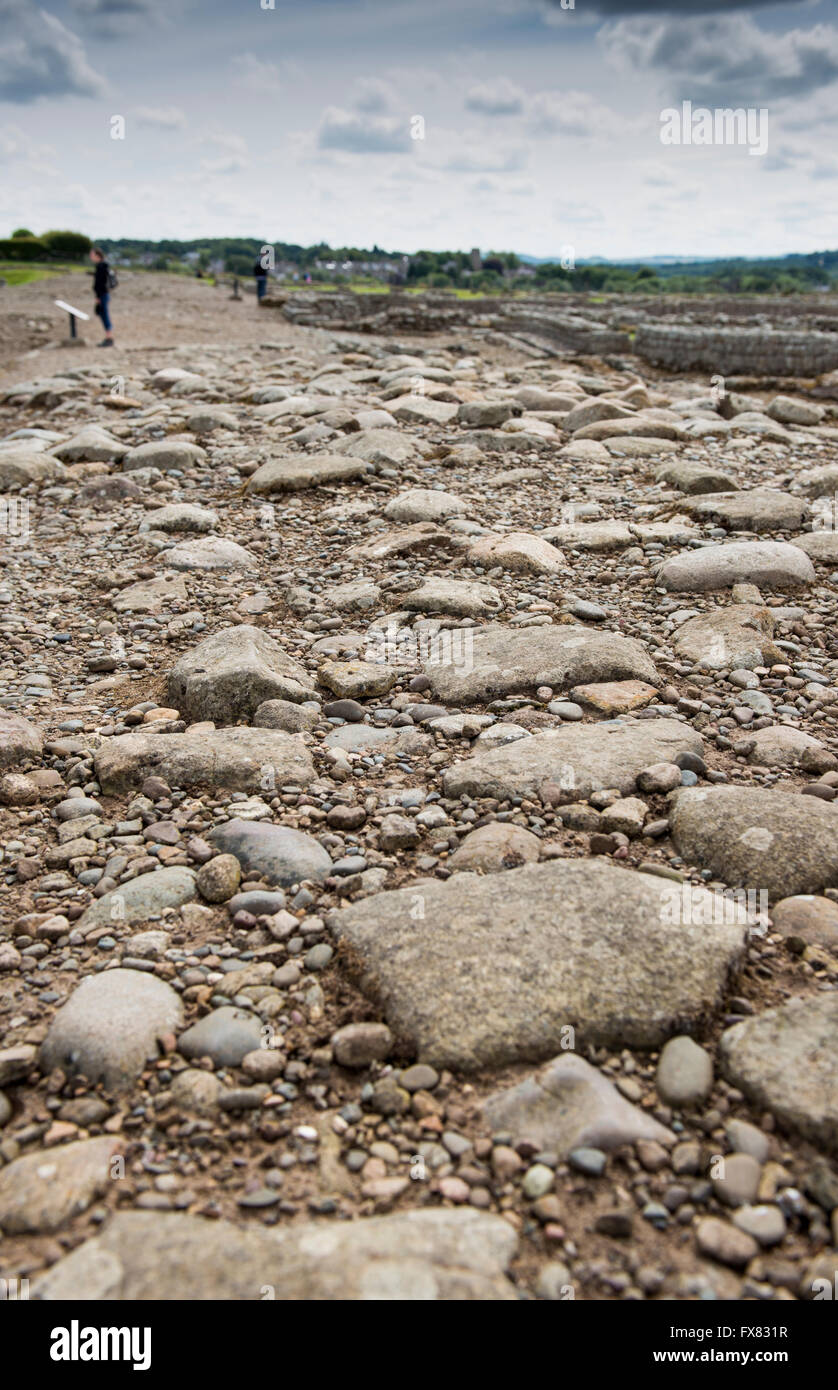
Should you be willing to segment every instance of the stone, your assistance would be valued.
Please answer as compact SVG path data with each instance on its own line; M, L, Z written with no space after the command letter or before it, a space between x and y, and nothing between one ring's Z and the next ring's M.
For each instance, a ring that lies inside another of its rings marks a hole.
M180 1000L170 985L152 975L129 969L116 968L85 978L55 1015L40 1050L40 1066L44 1072L58 1067L68 1073L82 1073L91 1083L102 1082L106 1090L119 1092L128 1089L140 1075L147 1061L158 1056L158 1040L180 1028L182 1012Z
M244 624L222 630L205 639L179 659L168 677L167 697L185 719L212 720L218 724L231 724L242 718L250 718L263 702L276 698L299 702L315 698L312 681L303 667L286 652L279 642L261 629Z
M753 1238L763 1247L769 1247L782 1241L786 1234L786 1220L781 1210L776 1206L764 1204L756 1205L745 1204L739 1207L732 1216L733 1225Z
M553 804L585 800L597 789L613 788L625 796L632 794L639 773L654 762L674 762L684 751L702 755L704 741L689 725L664 718L646 721L615 721L592 724L573 723L538 733L507 746L471 756L442 773L445 796L491 796L503 800L513 796L534 796Z
M111 1159L124 1149L124 1141L111 1136L88 1139L26 1154L0 1169L0 1226L6 1235L37 1234L56 1231L70 1219L86 1210L95 1199L103 1195L114 1175L111 1169Z
M410 552L438 548L449 550L456 549L462 542L451 532L429 522L417 522L401 528L376 533L368 538L349 547L347 554L349 558L363 563L387 560Z
M170 1096L173 1103L178 1109L190 1111L200 1115L210 1116L216 1113L224 1089L221 1083L213 1073L197 1068L187 1068L175 1075L170 1088Z
M833 808L813 798L777 790L747 787L717 787L709 788L686 788L674 793L670 818L671 835L680 855L729 885L765 891L772 900L804 893L816 893L829 886L838 886L838 816Z
M389 519L401 522L440 522L450 517L464 515L468 509L466 503L451 493L436 489L414 488L393 498L384 508L384 515Z
M422 583L421 587L399 596L400 605L407 610L425 613L441 613L456 616L478 617L487 616L498 611L502 605L500 594L493 586L483 583L430 576Z
M609 1151L641 1141L656 1141L668 1146L674 1143L674 1135L657 1121L621 1096L615 1086L595 1067L570 1050L556 1057L524 1081L491 1094L483 1104L483 1114L493 1131L509 1133L565 1158L573 1150L586 1147Z
M220 571L235 570L251 570L257 568L257 561L253 554L234 541L221 537L209 536L194 541L182 542L165 551L165 559L167 564L178 570Z
M270 790L285 783L306 785L315 777L311 757L300 737L272 729L236 727L205 732L164 733L140 732L116 736L101 745L94 756L97 777L106 794L113 794L140 785L150 776L160 776L172 787L206 786L248 792Z
M483 566L488 569L496 567L520 573L556 575L564 571L565 561L562 552L552 545L544 537L522 532L515 532L502 535L489 535L481 538L470 547L468 559L471 564Z
M269 699L260 703L251 717L254 728L278 729L288 733L301 733L311 731L320 719L319 709L282 699Z
M321 883L331 870L331 859L328 853L313 837L291 827L266 823L233 819L217 827L207 837L213 846L236 857L245 873L257 873L274 886L289 887L306 879Z
M450 869L460 871L480 871L490 873L538 861L541 843L537 836L520 826L498 822L493 822L472 831L463 839L455 852L449 857L447 864Z
M780 660L781 654L772 641L774 623L768 608L736 602L731 607L712 610L687 621L675 632L672 645L678 657L710 670L748 670Z
M121 884L115 889L94 901L79 920L79 928L83 931L110 923L123 923L132 924L145 921L150 917L159 915L167 909L175 909L196 898L195 873L185 866L169 866L139 875Z
M410 1210L391 1215L337 1223L306 1222L290 1227L241 1226L182 1213L118 1212L100 1233L61 1259L34 1283L32 1294L37 1300L198 1300L253 1301L267 1286L279 1301L518 1301L519 1294L504 1274L518 1246L516 1233L502 1217L465 1207Z
M197 873L196 884L198 891L205 900L212 903L226 902L234 896L238 889L241 881L241 867L237 859L232 854L220 854L201 866Z
M720 1039L720 1062L725 1077L761 1108L769 1110L784 1129L800 1134L821 1148L838 1154L838 995L829 993L809 998L795 998L777 1008L767 1010L727 1029Z
M37 1059L37 1052L35 1047L30 1044L20 1044L16 1046L0 1049L0 1086L5 1086L23 1079L34 1069Z
M371 696L383 696L390 690L399 678L399 671L383 664L360 660L356 661L325 661L318 668L318 681L339 698L359 699Z
M367 466L363 460L349 459L336 454L324 454L271 460L261 465L248 480L247 490L258 495L268 495L354 480L366 476Z
M806 765L806 757L817 751L823 751L823 745L817 739L794 727L780 724L758 730L748 738L752 746L747 758L749 762L771 768L795 768Z
M700 1104L710 1096L713 1085L713 1064L711 1055L686 1034L668 1040L662 1051L658 1064L655 1083L657 1091L663 1103L675 1109L689 1108Z
M780 490L766 488L726 492L716 492L683 501L683 508L692 516L701 521L733 530L756 532L798 529L809 513L806 503Z
M43 749L42 735L35 726L22 716L5 710L0 710L0 771L23 763L40 759Z
M758 1192L762 1168L760 1163L752 1155L745 1153L734 1153L724 1157L718 1167L720 1171L712 1178L713 1192L720 1202L731 1207L738 1207L753 1202Z
M424 1062L468 1071L551 1056L564 1044L570 1025L580 1041L615 1046L655 1047L687 1020L697 1021L716 1008L728 978L740 960L744 939L743 919L734 924L699 926L687 921L675 930L664 922L665 882L597 860L561 860L510 870L498 878L459 873L450 880L385 892L329 914L332 934L348 948L362 987L374 997L392 1031L411 1045ZM414 917L418 893L425 915Z
M699 1253L737 1269L745 1266L757 1255L759 1248L757 1241L749 1234L716 1217L705 1217L699 1221L696 1231L696 1243Z
M557 691L587 682L638 678L654 686L659 683L654 664L640 643L615 633L573 625L554 625L533 630L513 628L502 624L488 624L469 633L462 643L439 644L423 665L434 695L446 704L469 703L536 691L539 686L548 686Z
M187 503L171 503L147 512L139 527L139 533L157 531L165 533L178 532L192 532L205 533L213 530L219 523L218 515L210 509Z
M245 1055L263 1044L263 1022L258 1016L246 1010L229 1006L223 1006L213 1010L180 1035L178 1039L178 1050L186 1059L195 1060L208 1055L217 1067L238 1067Z
M657 573L657 583L665 589L683 592L702 592L731 587L735 582L749 582L769 590L795 589L812 583L816 575L810 559L796 546L786 542L768 541L742 541L711 545L685 551L664 561Z
M118 613L145 613L158 614L173 603L182 604L187 603L188 595L185 581L181 573L165 573L159 577L151 580L144 580L128 586L112 596L110 605Z
M153 467L162 471L179 470L183 471L192 469L207 462L207 452L199 446L181 439L170 439L148 442L116 456L122 458L122 467L124 471Z
M93 423L82 428L79 432L64 443L54 446L52 451L55 457L65 463L90 462L108 462L122 459L129 452L126 444L116 439L100 426Z
M574 701L609 715L617 715L627 713L646 706L658 697L658 692L655 687L644 681L623 681L597 682L575 686L571 692Z
M800 426L810 426L819 424L824 418L824 408L810 401L804 401L783 395L775 396L766 408L766 414L771 418L785 424Z
M655 472L656 481L669 485L688 495L731 492L736 490L736 483L728 474L707 463L683 459L665 461Z
M43 453L21 450L17 451L0 450L0 491L60 481L66 477L66 471L56 457Z
M390 1030L385 1024L372 1022L361 1022L344 1025L333 1034L331 1042L334 1059L341 1066L351 1069L363 1069L375 1062L385 1061L393 1047L393 1036Z
M405 394L389 402L389 411L395 419L408 424L417 424L444 425L450 423L458 414L458 406L420 395Z
M810 560L822 564L834 565L838 564L838 531L831 529L819 529L802 535L798 535L791 538L791 544L806 554Z
M838 954L838 903L824 897L812 895L800 895L785 898L776 903L772 909L771 916L773 930L786 938L795 938L808 945L816 945Z
M341 611L368 612L379 608L381 593L379 586L371 581L359 580L349 582L330 589L327 598L329 605Z

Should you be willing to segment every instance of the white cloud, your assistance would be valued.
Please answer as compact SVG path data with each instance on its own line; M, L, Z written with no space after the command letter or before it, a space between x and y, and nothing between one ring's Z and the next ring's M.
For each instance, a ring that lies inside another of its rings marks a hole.
M351 103L356 110L370 114L382 114L392 110L396 103L396 95L391 85L382 79L372 77L357 79L355 85L355 94Z
M169 130L182 128L186 123L186 116L184 111L177 107L161 108L139 107L134 110L134 117L139 125Z
M253 91L270 92L279 92L281 88L279 69L275 64L261 60L251 53L245 52L233 58L233 67L236 80Z

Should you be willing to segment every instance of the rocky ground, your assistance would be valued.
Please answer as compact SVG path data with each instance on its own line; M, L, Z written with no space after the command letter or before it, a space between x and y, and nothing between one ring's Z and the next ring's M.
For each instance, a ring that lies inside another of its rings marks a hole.
M635 362L524 355L473 336L395 342L298 327L205 285L144 277L115 302L116 352L54 346L56 280L3 293L0 328L7 353L0 402L0 1277L25 1277L40 1298L791 1299L816 1297L838 1267L838 762L836 753L838 408L808 392L719 394L706 381L638 374ZM42 346L22 336L24 323L44 324Z

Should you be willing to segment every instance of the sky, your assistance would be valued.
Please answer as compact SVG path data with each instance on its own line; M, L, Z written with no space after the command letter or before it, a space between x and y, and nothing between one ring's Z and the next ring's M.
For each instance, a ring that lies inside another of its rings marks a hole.
M838 0L636 0L203 0L0 0L0 231L70 227L97 238L233 236L414 251L477 248L549 257L571 248L576 261L594 257L773 255L838 247ZM750 135L716 122L711 144L683 138L718 107L749 111Z

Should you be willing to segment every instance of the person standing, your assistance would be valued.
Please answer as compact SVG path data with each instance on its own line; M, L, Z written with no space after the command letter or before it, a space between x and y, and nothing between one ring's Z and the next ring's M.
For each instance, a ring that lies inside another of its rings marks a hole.
M262 263L262 259L257 259L253 267L253 272L256 282L257 299L260 300L264 297L267 287L267 269Z
M109 265L101 248L94 246L90 252L90 258L95 267L93 291L96 299L96 312L101 319L105 333L105 337L99 347L113 347L114 343L109 308L110 290L111 282Z

